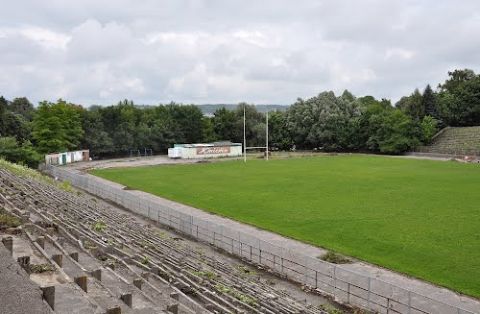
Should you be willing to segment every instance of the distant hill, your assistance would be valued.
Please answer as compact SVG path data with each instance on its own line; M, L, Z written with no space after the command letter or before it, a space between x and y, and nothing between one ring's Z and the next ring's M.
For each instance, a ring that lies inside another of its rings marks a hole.
M225 108L228 110L235 110L238 106L238 104L204 104L200 105L196 105L200 108L204 115L211 116L216 110L221 108ZM277 110L282 111L286 111L290 105L263 104L261 105L255 105L256 109L260 112L275 111Z

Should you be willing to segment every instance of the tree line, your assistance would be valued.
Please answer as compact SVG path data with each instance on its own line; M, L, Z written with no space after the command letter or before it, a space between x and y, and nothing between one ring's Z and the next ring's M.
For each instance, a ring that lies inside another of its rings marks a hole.
M107 107L93 106L86 108L60 99L56 102L41 102L35 108L26 97L16 98L11 102L0 96L0 156L15 162L19 162L35 167L42 159L43 154L85 148L91 150L91 155L97 158L125 156L131 150L147 148L162 154L175 143L192 143L228 140L235 142L243 142L243 112L246 111L246 135L249 146L263 146L265 142L265 114L258 111L254 105L240 103L234 111L222 108L216 110L212 116L204 116L198 106L172 103L154 106L138 106L128 99ZM298 149L332 151L350 151L397 154L410 150L416 146L428 144L434 134L442 127L480 125L480 76L470 69L449 71L447 80L434 90L428 84L423 91L416 90L411 94L402 98L394 105L387 99L376 99L372 96L356 97L346 90L340 96L328 91L308 99L299 99L285 111L276 110L269 113L269 144L271 148L283 150Z

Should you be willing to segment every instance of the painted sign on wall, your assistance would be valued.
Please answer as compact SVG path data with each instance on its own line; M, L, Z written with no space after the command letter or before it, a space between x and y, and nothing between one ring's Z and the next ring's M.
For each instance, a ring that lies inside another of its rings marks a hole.
M215 146L211 147L197 147L196 150L197 155L201 155L218 154L226 154L230 153L230 147L228 146Z

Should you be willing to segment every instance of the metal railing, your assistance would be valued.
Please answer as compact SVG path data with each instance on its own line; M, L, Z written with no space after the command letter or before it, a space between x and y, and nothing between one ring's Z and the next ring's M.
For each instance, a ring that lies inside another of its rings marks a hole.
M107 184L100 179L89 175L77 174L71 171L51 166L48 170L55 176L62 180L67 180L76 186L102 198L110 200L136 213L140 214L200 241L212 244L216 247L241 258L251 263L261 265L282 277L295 281L320 292L332 296L337 301L380 313L428 313L451 314L474 314L476 313L415 292L382 280L355 272L334 264L267 242L249 234L234 230L225 225L220 225L206 219L183 213L176 209L161 205L151 200L124 190L118 185Z

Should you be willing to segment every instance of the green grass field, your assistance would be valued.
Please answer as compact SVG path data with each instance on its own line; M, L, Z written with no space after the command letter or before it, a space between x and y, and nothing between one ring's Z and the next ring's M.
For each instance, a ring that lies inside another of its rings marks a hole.
M95 170L93 174L128 186L132 188L152 193L290 237L326 248L439 284L476 297L480 297L480 165L359 155L303 158L265 161L261 160L252 160L245 164L241 161L230 161L215 163Z

